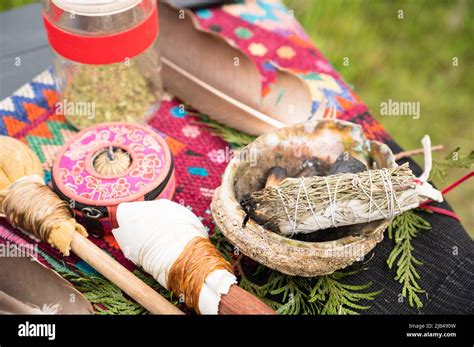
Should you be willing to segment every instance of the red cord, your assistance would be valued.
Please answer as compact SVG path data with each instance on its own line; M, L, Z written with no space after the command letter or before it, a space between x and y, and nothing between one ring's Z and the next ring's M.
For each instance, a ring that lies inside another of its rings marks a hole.
M424 205L419 207L426 210L434 211L433 212L445 215L453 218L460 222L461 222L461 220L459 216L453 212L449 210L433 206L429 205Z
M461 222L460 218L452 211L443 208L427 205L433 201L433 200L429 199L419 206L421 208L428 210L451 217ZM464 176L460 179L454 182L454 183L442 190L442 194L444 195L465 181L473 176L474 176L474 171L472 171Z
M464 176L460 179L455 182L446 188L442 191L442 194L446 194L447 193L454 188L468 179L473 176L474 176L474 171L472 171Z

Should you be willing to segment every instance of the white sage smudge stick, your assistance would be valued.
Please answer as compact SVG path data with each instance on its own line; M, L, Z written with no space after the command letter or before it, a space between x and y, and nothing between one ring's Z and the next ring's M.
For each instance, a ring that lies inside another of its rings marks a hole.
M368 222L376 220L391 218L407 210L418 207L421 202L429 198L438 201L442 201L442 195L427 183L416 178L407 163L393 168L370 170L358 173L345 173L328 176L315 176L307 178L288 178L276 186L265 188L247 195L242 199L241 204L250 217L266 228L284 235L292 235L296 233L306 233L329 228Z

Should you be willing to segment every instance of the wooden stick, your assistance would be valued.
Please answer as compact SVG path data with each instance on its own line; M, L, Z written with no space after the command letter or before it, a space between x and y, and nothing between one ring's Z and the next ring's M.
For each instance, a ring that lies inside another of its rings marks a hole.
M153 289L138 278L86 238L78 233L75 233L71 244L71 248L74 253L100 273L106 278L115 284L132 298L153 314L183 314L183 312L173 305Z
M228 294L221 296L221 300L219 304L219 314L227 315L228 314L242 314L246 315L255 314L277 314L276 312L264 303L254 296L248 292L241 288L236 285L232 285L229 290Z
M414 155L423 154L423 148L418 148L420 149L416 149L405 151L400 152L395 155L395 160L398 160L403 158L412 156ZM431 149L431 151L439 151L445 148L444 147L441 143L441 145L432 146Z

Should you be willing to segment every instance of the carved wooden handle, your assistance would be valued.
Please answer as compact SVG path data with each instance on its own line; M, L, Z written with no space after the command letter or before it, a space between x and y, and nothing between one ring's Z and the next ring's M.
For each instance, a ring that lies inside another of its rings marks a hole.
M254 314L277 314L274 310L253 295L241 288L236 285L232 285L230 289L228 294L222 295L221 300L219 306L219 314L245 314L249 315Z

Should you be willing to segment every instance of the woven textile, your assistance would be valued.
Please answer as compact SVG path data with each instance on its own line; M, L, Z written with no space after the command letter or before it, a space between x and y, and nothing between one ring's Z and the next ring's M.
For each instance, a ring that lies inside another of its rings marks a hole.
M202 28L217 33L248 55L258 67L261 75L263 97L271 89L276 77L275 66L291 70L307 82L312 90L314 112L321 106L322 95L336 104L338 118L352 121L362 125L368 138L384 141L395 151L400 150L383 128L369 113L367 108L342 80L337 72L311 43L297 22L289 18L286 9L277 1L257 1L246 4L231 5L220 8L198 10L195 14ZM189 207L212 233L213 223L209 207L214 190L220 184L230 146L218 137L212 135L206 127L199 123L199 118L180 107L181 101L171 97L165 97L159 110L149 124L165 138L175 158L177 187L174 200ZM430 232L421 233L415 242L415 256L426 264L420 269L422 287L427 289L430 297L423 309L425 313L472 312L473 304L468 283L472 283L472 241L459 223L445 216L429 215L425 218L434 226ZM43 164L46 179L49 183L51 165L59 148L76 130L66 123L64 116L54 113L54 105L57 100L52 70L47 70L0 103L0 134L14 137L21 140L34 150ZM400 313L415 312L407 304L398 302L400 285L393 280L394 273L389 271L385 262L393 245L391 240L386 239L373 250L374 257L368 265L369 269L353 279L354 283L366 283L372 280L377 288L384 288L383 292L373 303L369 313ZM64 264L71 269L79 269L87 273L94 272L89 266L75 256L65 257L45 243L39 243L9 225L4 221L0 221L0 242L8 241L19 244L38 244L41 262L54 268L60 268ZM136 267L126 259L110 235L103 239L93 239L93 242L131 270ZM451 247L458 247L458 254L453 256ZM415 172L420 169L412 162Z

